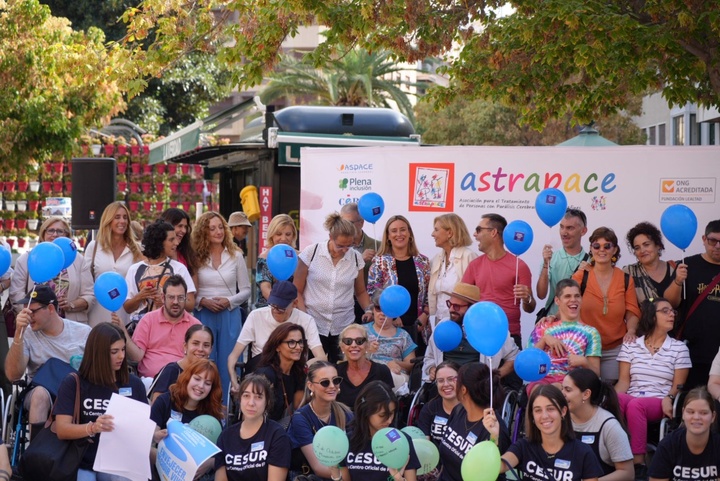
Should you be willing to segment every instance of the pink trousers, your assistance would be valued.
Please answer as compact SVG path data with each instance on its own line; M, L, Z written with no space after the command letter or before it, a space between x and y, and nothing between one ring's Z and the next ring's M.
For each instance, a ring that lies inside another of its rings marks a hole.
M621 410L626 420L630 437L630 441L631 449L633 454L645 454L647 450L647 435L648 423L660 421L663 417L662 406L662 398L648 397L634 397L625 393L618 393L619 401Z

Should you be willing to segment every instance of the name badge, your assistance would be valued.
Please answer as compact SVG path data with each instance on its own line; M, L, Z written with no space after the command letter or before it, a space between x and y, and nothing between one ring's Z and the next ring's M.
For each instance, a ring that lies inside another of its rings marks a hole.
M471 432L467 434L466 439L467 440L469 444L473 445L475 444L477 440L477 436L473 433Z
M595 440L595 436L593 435L582 435L581 439L582 443L587 444L594 444Z
M132 396L132 388L130 387L123 387L119 388L119 395L123 396L128 397Z
M172 419L177 421L181 421L182 419L182 414L183 413L172 410L171 409L170 419Z
M561 469L569 469L572 463L568 460L558 459L556 459L554 465L554 467Z
M264 449L264 441L260 441L260 442L253 443L251 446L251 452L259 451Z
M436 415L434 419L434 424L445 425L447 425L448 419L443 417L439 416Z

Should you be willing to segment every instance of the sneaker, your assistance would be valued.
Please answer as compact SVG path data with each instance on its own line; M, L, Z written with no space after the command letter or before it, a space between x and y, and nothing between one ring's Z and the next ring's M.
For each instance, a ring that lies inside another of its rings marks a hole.
M648 473L647 466L644 464L634 464L635 476L635 481L648 481Z

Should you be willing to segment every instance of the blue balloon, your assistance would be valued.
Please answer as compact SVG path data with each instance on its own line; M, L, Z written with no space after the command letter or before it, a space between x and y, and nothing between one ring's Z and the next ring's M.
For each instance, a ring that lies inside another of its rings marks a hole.
M661 229L666 238L674 245L680 249L684 250L689 247L697 231L697 218L693 211L687 206L680 204L676 204L666 208L661 217Z
M128 292L127 284L122 275L112 271L102 273L97 278L94 285L94 294L99 304L106 309L113 312L118 311L123 305L127 298Z
M46 282L56 277L62 270L65 262L63 251L58 245L50 242L41 242L32 249L28 255L28 271L32 280L37 284Z
M0 247L0 276L4 275L8 270L10 268L12 256L9 250Z
M548 373L551 367L551 360L549 355L544 351L534 347L528 348L520 352L515 359L514 366L515 371L522 380L529 382L534 382L543 379Z
M366 193L358 200L358 211L361 217L366 221L374 224L382 217L384 210L384 200L379 194L373 193Z
M384 289L380 297L380 306L382 311L387 317L396 318L406 313L410 307L411 302L411 298L409 293L405 287L398 285L393 285Z
M67 237L57 237L53 242L61 248L63 252L64 258L64 262L63 269L65 269L72 265L76 258L77 254L77 246L73 240Z
M278 244L271 248L267 255L267 261L268 267L275 278L279 280L288 280L294 273L298 264L298 257L295 249L288 245L284 244Z
M541 220L549 227L552 227L559 223L564 216L567 208L567 200L563 192L554 188L549 188L540 192L537 197L535 203L536 211Z
M471 346L481 353L487 356L492 356L499 352L509 335L507 314L496 304L488 301L483 301L472 305L465 314L463 323L465 334Z
M433 339L437 348L444 352L451 351L458 347L461 343L463 334L461 326L452 320L448 320L438 323L433 333Z
M518 256L526 252L530 247L533 241L533 231L531 227L527 222L520 220L516 220L509 223L505 228L503 232L503 241L508 251Z

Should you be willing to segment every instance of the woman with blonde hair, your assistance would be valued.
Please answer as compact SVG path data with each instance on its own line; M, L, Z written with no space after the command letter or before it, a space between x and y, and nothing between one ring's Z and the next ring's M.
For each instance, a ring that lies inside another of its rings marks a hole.
M218 364L224 395L226 395L230 380L230 374L225 361L232 351L241 329L243 319L240 307L250 296L250 284L247 268L243 254L233 241L233 237L227 222L219 213L210 211L201 215L192 232L192 245L197 257L199 267L197 273L198 282L194 314L202 323L210 328L215 340L210 358Z
M130 212L124 202L116 201L107 206L102 215L96 239L90 242L85 249L84 267L90 271L93 282L100 275L105 272L113 271L125 277L131 265L140 261L143 257L140 247L131 231L130 226L131 219ZM99 303L95 303L90 309L88 315L90 325L94 326L102 322L111 322L111 312L104 308ZM126 323L128 318L121 309L118 314L125 317Z
M451 297L444 292L451 292L457 282L461 281L468 264L478 256L475 250L468 248L473 242L465 223L457 214L449 213L438 216L434 220L434 226L432 236L435 241L435 245L440 248L440 252L432 259L430 269L430 277L428 287L428 297L429 313L436 325L440 320L449 319L449 309L445 304Z
M355 296L363 309L367 310L372 305L366 289L363 273L364 261L361 254L352 248L356 231L352 223L341 218L340 213L334 212L326 217L324 227L329 233L329 239L309 246L302 251L294 279L298 292L298 307L312 316L316 321L324 351L328 354L328 360L335 362L339 361L338 342L338 334L355 320L353 295Z
M255 281L259 290L256 308L267 307L267 300L275 280L267 264L267 256L270 249L276 245L285 244L295 248L298 235L295 223L289 215L285 214L278 214L272 218L268 226L266 245L265 250L258 256ZM293 277L291 276L288 280L292 283Z
M53 279L47 282L55 294L58 300L58 312L61 317L86 324L88 323L88 311L95 303L95 298L93 290L93 280L89 270L89 266L84 265L83 255L78 254L72 264L62 271ZM25 297L26 293L31 291L35 283L29 276L28 267L29 251L20 255L15 264L15 269L12 276L9 295L12 302L16 302ZM39 232L39 242L51 242L60 237L70 237L71 229L68 223L61 217L50 217L42 223Z

